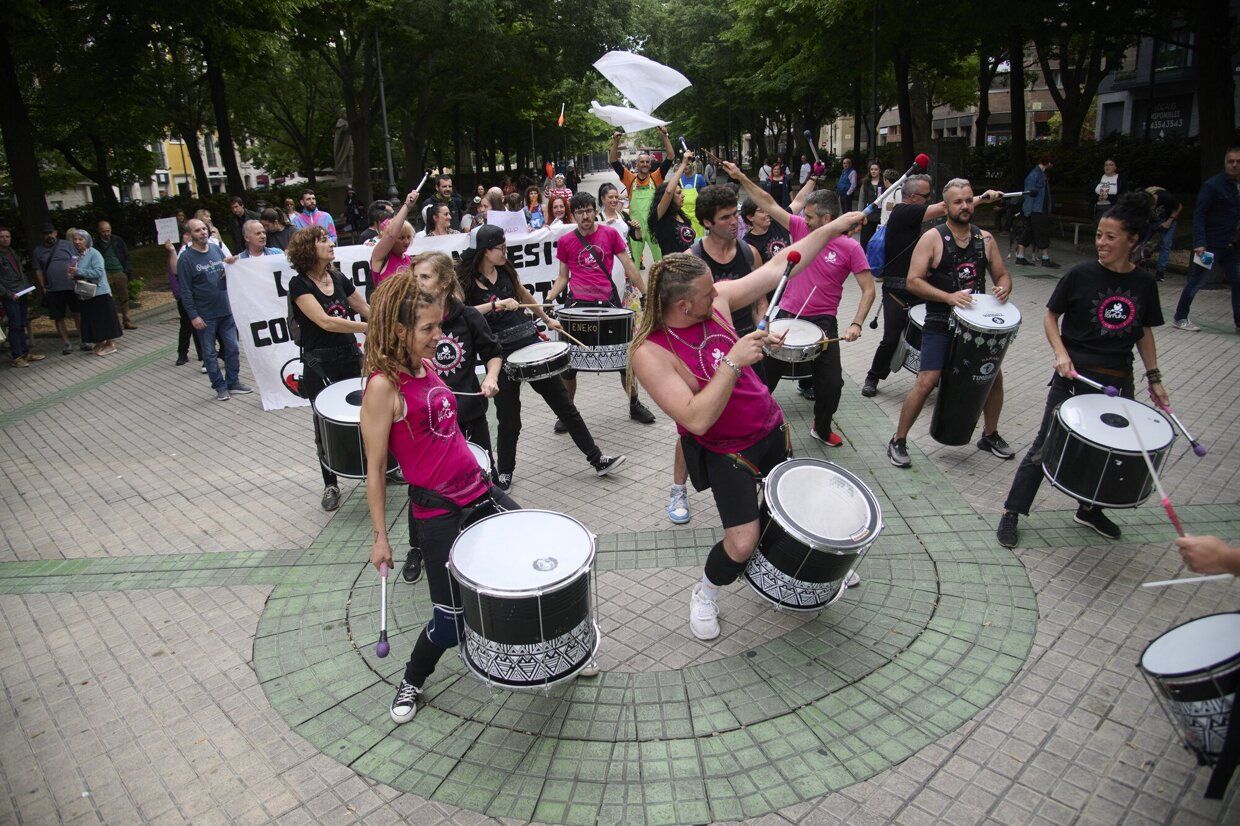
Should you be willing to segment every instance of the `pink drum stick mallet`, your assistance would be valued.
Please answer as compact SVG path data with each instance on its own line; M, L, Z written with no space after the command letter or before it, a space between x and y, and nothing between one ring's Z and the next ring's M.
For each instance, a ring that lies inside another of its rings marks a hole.
M388 567L386 562L380 564L381 616L381 627L379 639L376 645L376 656L383 659L390 653L390 646L387 637L386 623L387 619L386 600L386 589L388 573Z
M1207 449L1197 441L1173 412L1169 405L1163 405L1151 390L1151 398L1157 407L1161 409L1172 421L1183 434L1190 444L1195 455L1199 457L1203 457L1207 454Z
M1097 382L1087 378L1074 371L1069 377L1099 391L1104 393L1109 397L1118 397L1120 393L1119 389L1113 386L1103 385Z
M1161 503L1179 537L1183 537L1186 535L1178 516L1171 502L1162 485L1158 475L1147 452L1140 434L1140 429L1134 421L1133 431L1142 456L1148 469L1156 489L1161 499Z

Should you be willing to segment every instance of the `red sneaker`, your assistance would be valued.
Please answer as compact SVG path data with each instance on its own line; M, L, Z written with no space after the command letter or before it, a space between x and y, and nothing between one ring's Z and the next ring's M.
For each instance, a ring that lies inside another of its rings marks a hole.
M811 436L821 443L829 447L839 447L843 445L843 439L833 431L829 431L825 439L818 434L815 428L811 428Z

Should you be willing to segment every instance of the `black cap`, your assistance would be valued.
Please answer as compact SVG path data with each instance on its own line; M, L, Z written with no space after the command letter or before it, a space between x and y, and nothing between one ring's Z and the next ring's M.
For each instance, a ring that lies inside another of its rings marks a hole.
M477 250L486 250L505 245L505 233L500 227L493 225L487 224L480 227L477 232L474 245Z
M55 226L50 222L44 222L41 228L41 232L45 234L48 233L55 232L56 230Z

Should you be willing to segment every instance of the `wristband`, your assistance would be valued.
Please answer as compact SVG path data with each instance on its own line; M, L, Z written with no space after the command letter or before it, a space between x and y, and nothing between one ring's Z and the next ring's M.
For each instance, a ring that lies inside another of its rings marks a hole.
M741 368L726 355L721 358L721 363L725 364L732 369L738 379L742 372Z
M858 322L854 321L854 322L850 323L849 327L853 326L857 326L859 329L863 329L862 324Z
M491 312L494 313L497 311L497 298L493 296L491 303Z
M1161 383L1162 379L1161 371L1157 368L1145 371L1145 377L1148 383L1151 384Z

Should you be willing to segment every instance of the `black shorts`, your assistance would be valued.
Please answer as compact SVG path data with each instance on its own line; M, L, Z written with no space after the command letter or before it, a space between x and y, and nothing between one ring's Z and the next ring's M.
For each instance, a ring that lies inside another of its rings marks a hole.
M691 474L705 475L705 479L694 478L694 487L700 491L707 485L711 490L724 528L736 527L757 520L759 515L756 486L767 473L790 456L790 438L786 423L773 429L757 443L737 454L722 454L703 448L688 436L684 437L686 457ZM695 456L700 463L699 469L694 467ZM699 487L699 481L706 483Z
M67 315L79 312L79 305L76 293L72 290L64 290L60 291L50 291L45 293L43 302L51 320L56 321L65 319Z

